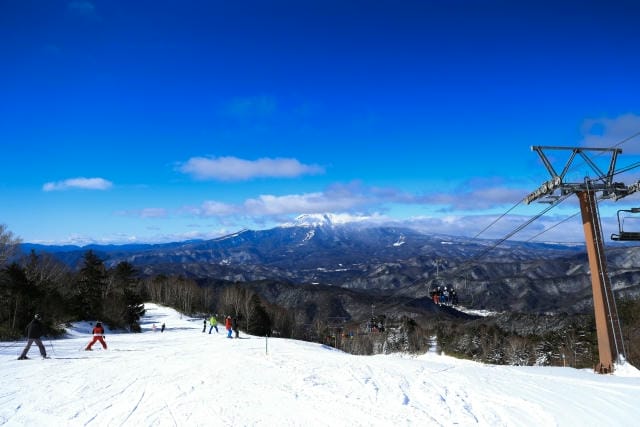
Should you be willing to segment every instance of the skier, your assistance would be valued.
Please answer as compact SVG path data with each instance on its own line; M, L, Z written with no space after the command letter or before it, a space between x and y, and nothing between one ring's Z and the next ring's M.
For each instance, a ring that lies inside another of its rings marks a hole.
M102 344L104 350L108 349L107 348L106 342L104 340L104 329L101 323L101 322L98 321L92 331L93 335L93 337L92 341L88 343L87 347L84 349L87 351L91 351L92 349L91 348L94 343L99 342Z
M165 323L162 323L161 328L161 333L163 333L165 329Z
M232 328L235 333L235 338L239 338L239 332L237 322L237 317L233 317L232 320Z
M203 328L202 332L205 333L206 331L207 324L207 320L205 317L203 323Z
M152 325L152 331L155 333L157 329L155 323Z
M212 315L209 320L210 325L209 334L211 334L212 330L212 329L216 328L215 329L218 334L219 330L218 332L217 322L218 324L216 317L213 315Z
M228 333L227 338L232 338L232 321L231 316L227 316L225 322L225 327Z
M45 328L41 321L41 318L39 314L35 314L33 320L29 323L25 329L25 332L28 340L26 345L23 351L18 360L28 359L27 354L34 341L36 343L40 351L42 358L47 358L46 350L40 338L45 333Z

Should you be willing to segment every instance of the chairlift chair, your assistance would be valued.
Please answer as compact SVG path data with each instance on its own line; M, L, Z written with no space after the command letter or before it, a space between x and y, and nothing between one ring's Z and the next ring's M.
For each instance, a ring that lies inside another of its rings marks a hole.
M618 234L612 234L611 239L615 241L640 241L640 231L624 231L623 226L623 222L620 217L620 212L640 213L640 208L633 208L629 209L623 210L618 210L617 213L619 232Z

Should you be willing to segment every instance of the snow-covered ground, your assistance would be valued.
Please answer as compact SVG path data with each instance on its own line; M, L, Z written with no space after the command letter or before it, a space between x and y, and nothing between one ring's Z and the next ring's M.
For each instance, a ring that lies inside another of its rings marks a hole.
M470 309L460 306L455 306L456 310L460 311L467 314L472 315L484 317L493 316L499 314L499 313L487 310L475 309Z
M52 359L42 360L35 345L30 352L31 360L16 360L25 342L0 342L0 424L10 426L377 426L475 425L488 426L633 426L640 420L640 373L628 364L619 368L615 375L597 375L588 370L577 370L570 368L490 366L430 353L415 357L404 355L355 356L316 344L284 339L268 339L241 334L241 339L227 339L221 327L220 334L202 334L202 319L183 318L173 310L148 303L142 334L107 333L108 350L102 350L97 343L91 353L82 350L88 341L89 324L77 324L67 338L44 342ZM164 333L152 332L152 325L160 326L164 321L167 328Z

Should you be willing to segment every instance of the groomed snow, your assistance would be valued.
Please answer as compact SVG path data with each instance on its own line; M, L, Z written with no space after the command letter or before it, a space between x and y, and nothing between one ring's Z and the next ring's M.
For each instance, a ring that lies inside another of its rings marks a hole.
M66 338L44 342L52 359L41 360L36 345L30 351L31 360L16 360L25 343L1 342L0 395L0 424L8 426L409 426L443 425L474 426L635 426L640 418L640 374L629 364L619 368L615 375L597 375L588 370L552 367L513 367L485 365L430 353L416 357L405 355L354 356L317 344L284 339L268 339L240 334L242 339L226 339L221 326L219 334L202 334L202 320L185 317L168 308L147 303L142 334L106 333L108 348L105 352L97 343L91 353L82 350L88 341L90 325L86 323L75 325ZM168 326L163 334L158 330L163 321Z

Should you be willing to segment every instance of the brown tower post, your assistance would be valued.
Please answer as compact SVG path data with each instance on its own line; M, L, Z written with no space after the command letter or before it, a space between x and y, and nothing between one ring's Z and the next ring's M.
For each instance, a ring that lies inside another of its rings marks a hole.
M618 350L622 344L616 341L622 339L617 335L614 326L618 321L615 308L612 311L613 295L606 265L606 260L595 196L594 191L577 191L576 193L579 199L584 230L586 247L588 256L592 286L599 357L599 361L595 368L598 373L613 373L613 366L619 355Z

